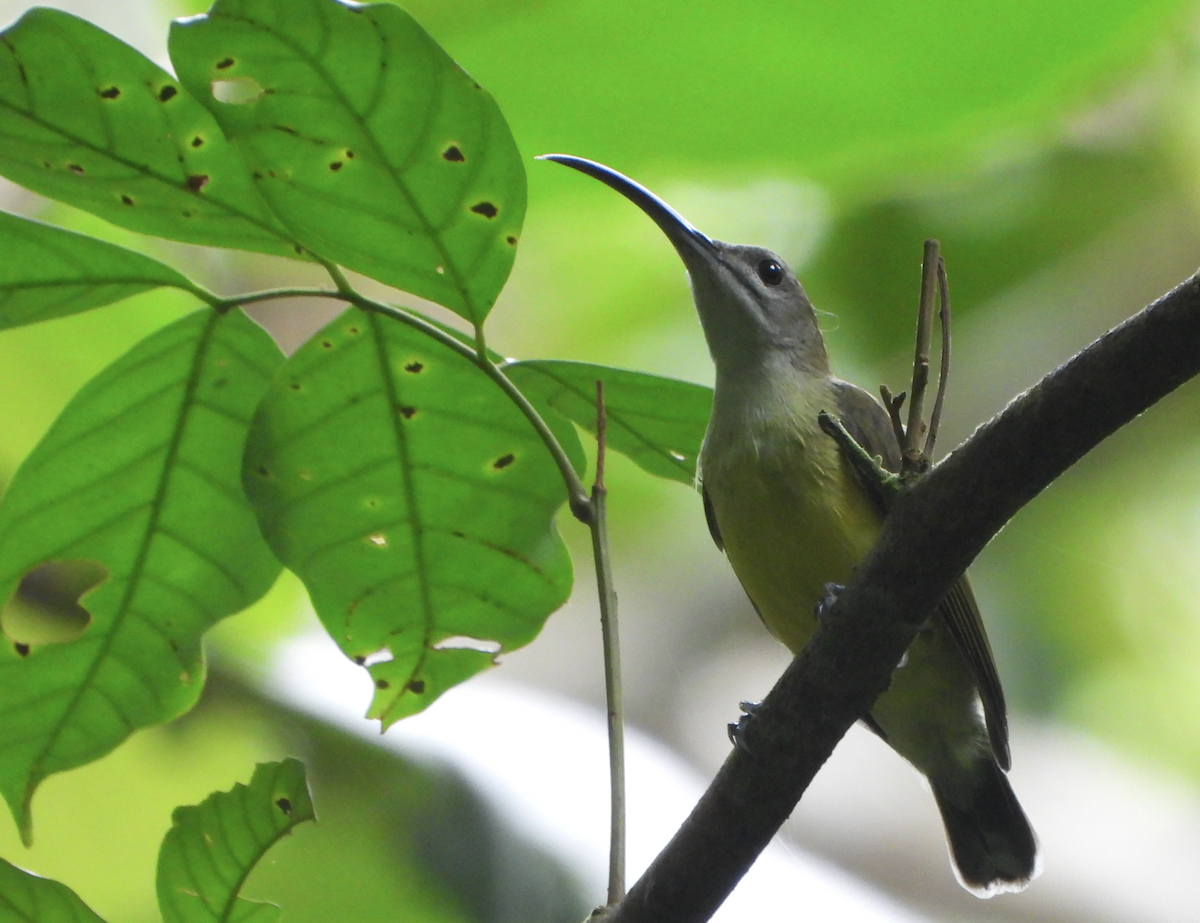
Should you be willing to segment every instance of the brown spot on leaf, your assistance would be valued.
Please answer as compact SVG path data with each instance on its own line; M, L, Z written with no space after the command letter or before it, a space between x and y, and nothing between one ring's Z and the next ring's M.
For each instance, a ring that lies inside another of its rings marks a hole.
M194 148L200 148L204 143L204 139L200 136L194 136L191 142L191 146Z
M515 246L518 242L518 238L512 235L508 235L506 240L509 245Z
M186 218L192 218L194 213L188 210L184 210L181 215Z
M329 168L331 171L336 172L342 168L343 162L339 161L335 161L329 164Z
M419 695L424 693L426 686L425 682L423 680L415 679L409 681L407 685L407 689L412 692Z
M482 215L490 220L496 217L498 213L498 208L492 203L488 201L483 201L471 206L470 210L475 213Z
M227 57L216 63L216 69L226 69L234 65L235 61L232 57Z
M416 374L422 372L425 366L419 361L414 361L404 366L405 371L412 374Z
M500 470L509 466L515 461L515 457L512 453L508 453L495 461L493 464L493 469Z
M411 419L417 412L417 408L410 406L399 406L398 409L399 413L406 419Z
M282 125L275 125L274 128L279 131L295 136L300 136L296 129L290 126Z
M257 470L260 475L264 477L269 476L269 469L265 466L259 466Z
M123 204L130 206L134 205L134 200L129 196L125 194L121 194L121 200Z
M321 344L322 348L329 349L333 349L334 345L331 341L327 340L323 340Z
M343 155L348 159L353 159L355 155L352 150L346 149Z
M463 162L465 158L464 154L458 146L452 144L443 151L442 155L445 160L452 162Z
M29 654L31 649L29 644L22 642L15 642L14 645L15 652L22 657L27 657Z
M164 85L159 92L158 99L162 102L166 102L177 95L178 91L176 87L171 85Z
M275 803L284 815L290 817L292 813L292 806L290 800L285 797L280 797Z
M353 658L354 662L358 665L363 666L366 662L366 656L358 655Z
M356 326L352 326L347 328L347 332L352 335L358 335L361 329Z
M293 390L297 391L301 390L301 384L297 382L292 382L289 387Z
M382 679L378 679L374 682L377 689L384 690L390 688L390 683L386 680Z
M85 175L85 169L81 165L75 164L68 164L68 170L77 175Z
M465 538L465 533L459 530L452 530L452 536L458 538Z
M199 192L209 183L209 176L204 174L190 174L186 180L186 185L188 189L194 192Z
M252 175L254 179L259 180L263 179L263 174L259 171L255 170Z
M118 98L121 92L119 88L115 86L110 86L99 91L100 97L107 100L112 100Z

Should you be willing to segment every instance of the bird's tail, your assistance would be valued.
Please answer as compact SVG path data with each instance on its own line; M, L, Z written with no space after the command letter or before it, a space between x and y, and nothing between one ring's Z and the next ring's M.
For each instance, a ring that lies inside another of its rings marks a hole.
M999 893L1020 891L1040 873L1037 839L1003 772L989 755L980 757L970 772L964 774L962 770L944 777L930 777L930 783L945 826L950 850L957 873L963 885L978 896L989 897Z

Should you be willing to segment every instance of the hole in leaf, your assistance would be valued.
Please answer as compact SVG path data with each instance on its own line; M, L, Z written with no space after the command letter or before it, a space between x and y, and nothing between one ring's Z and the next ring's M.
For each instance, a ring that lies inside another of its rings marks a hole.
M218 102L231 105L245 105L257 100L265 94L265 88L254 78L246 76L215 79L211 82L210 87L213 98Z
M483 653L496 654L500 653L502 647L499 642L467 636L451 636L433 645L434 650L445 650L458 649L479 651Z
M388 543L387 537L382 533L374 533L367 536L367 541L372 544L378 547L386 547Z
M285 797L280 797L275 803L284 815L290 817L292 813L292 806L290 800Z
M164 85L158 93L158 99L162 102L166 102L177 95L178 91L177 88L171 85Z
M493 463L492 467L497 470L505 469L515 461L515 457L512 453L508 453L498 459Z
M296 474L300 480L308 482L312 481L313 477L311 470L307 469L299 469Z
M407 690L419 695L425 693L426 684L423 680L417 679L413 679L408 682L406 686Z
M91 614L79 601L109 578L109 571L101 564L92 560L73 559L43 562L26 573L15 592L0 611L0 628L11 641L26 648L42 644L69 642L81 636L91 622Z
M445 271L444 266L438 265L435 268L436 273L440 275L444 275Z
M681 462L686 461L686 456L678 451L671 449L673 450L668 450L668 454L674 459Z
M209 181L209 176L202 174L195 174L187 176L186 185L188 189L194 192L199 192L206 186Z
M75 164L68 164L68 169L73 173L77 175L85 175L85 170L81 165Z
M457 145L452 144L443 151L442 155L445 160L452 162L463 162L465 157L461 150Z
M118 98L121 92L119 88L115 86L110 86L99 91L100 97L107 100L112 100Z
M475 213L482 215L490 220L494 218L498 215L498 208L492 203L488 201L483 201L471 206L470 210Z
M388 663L392 661L393 657L390 651L386 648L382 648L361 658L362 664L368 667L383 663Z

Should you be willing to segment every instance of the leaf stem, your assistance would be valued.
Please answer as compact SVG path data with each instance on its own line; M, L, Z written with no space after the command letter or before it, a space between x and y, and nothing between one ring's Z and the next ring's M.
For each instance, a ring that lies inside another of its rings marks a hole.
M606 418L603 381L596 381L597 430L597 450L596 473L590 501L592 519L590 523L596 572L602 634L609 747L611 807L609 876L606 906L612 907L625 897L625 788L622 690L616 593L613 584L607 534L606 507L607 490L605 484Z

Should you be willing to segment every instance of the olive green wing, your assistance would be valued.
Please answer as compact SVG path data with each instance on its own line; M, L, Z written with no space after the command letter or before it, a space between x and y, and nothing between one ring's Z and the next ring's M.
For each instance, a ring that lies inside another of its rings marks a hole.
M964 574L942 600L936 611L963 656L980 696L993 752L998 764L1006 771L1010 765L1005 699L979 609L967 579ZM835 411L844 427L869 454L879 457L883 467L897 472L900 467L900 451L889 417L881 404L865 391L847 382L835 380L834 389L838 405ZM883 517L887 514L891 496L877 485L864 484Z

